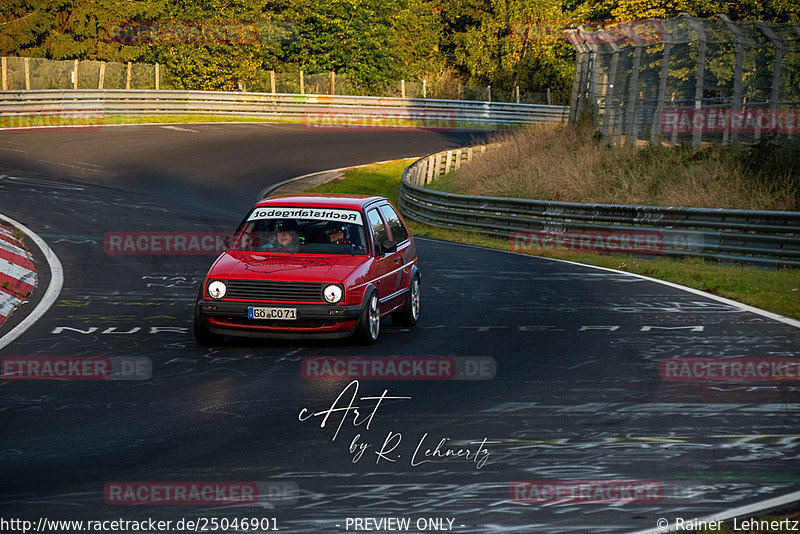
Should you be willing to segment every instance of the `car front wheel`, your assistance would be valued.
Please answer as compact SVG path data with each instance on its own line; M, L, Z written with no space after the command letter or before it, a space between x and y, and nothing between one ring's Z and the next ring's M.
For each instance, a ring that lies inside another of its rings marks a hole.
M364 344L373 344L377 341L380 330L380 306L377 291L373 289L366 300L366 305L359 320L355 335L358 340Z
M414 326L418 320L420 309L420 280L419 275L415 275L412 280L407 293L403 308L397 311L392 314L393 323L402 326Z

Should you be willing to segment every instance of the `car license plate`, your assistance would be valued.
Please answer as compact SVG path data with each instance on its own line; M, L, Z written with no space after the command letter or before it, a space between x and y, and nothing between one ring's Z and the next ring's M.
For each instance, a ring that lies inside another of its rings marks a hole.
M248 319L281 320L297 320L296 308L283 308L261 307L248 307Z

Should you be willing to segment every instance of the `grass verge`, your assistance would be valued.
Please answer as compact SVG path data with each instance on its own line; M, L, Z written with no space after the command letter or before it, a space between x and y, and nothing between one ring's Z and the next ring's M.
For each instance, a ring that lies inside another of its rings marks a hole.
M293 124L304 124L311 128L357 128L360 124L350 122L343 124L336 123L334 117L328 122L321 123L310 121L307 117L300 115L293 119L262 117L242 117L223 115L198 115L188 114L154 115L106 115L90 112L75 112L74 114L65 112L61 114L15 116L0 116L0 129L18 127L52 127L91 126L100 127L105 125L170 123L246 122L255 122ZM464 129L487 129L486 124L465 122L449 124L445 127L434 124L428 126L420 125L414 127L410 121L395 120L386 119L385 124L370 122L368 116L362 126L375 129L414 128L441 130ZM514 128L506 125L498 125L492 129L505 130Z
M800 319L800 271L787 269L777 271L746 267L720 265L699 259L673 259L665 258L643 259L627 255L606 255L565 251L536 250L534 255L611 268L664 280L694 288L793 318ZM402 172L409 163L409 159L404 161L376 164L347 171L344 178L313 188L310 192L331 193L372 194L384 196L397 203ZM508 240L481 235L476 233L438 228L408 220L413 235L423 236L505 250L512 250Z
M237 122L290 122L271 118L255 118L212 115L106 115L88 113L84 114L77 113L73 115L66 114L44 115L30 115L14 117L8 116L0 117L0 128L25 127L50 127L91 126L100 127L106 125L127 124L164 123Z
M573 128L562 125L534 125L528 128L495 133L490 140L502 143L502 150L490 150L446 179L434 181L431 187L449 192L486 196L533 198L572 202L743 209L800 211L800 149L781 138L765 136L755 145L710 145L699 148L683 146L610 147L598 139L590 123Z

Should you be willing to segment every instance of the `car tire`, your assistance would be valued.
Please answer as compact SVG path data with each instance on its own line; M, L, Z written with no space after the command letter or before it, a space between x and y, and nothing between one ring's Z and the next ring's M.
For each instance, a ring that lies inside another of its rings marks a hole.
M195 307L194 322L194 336L198 345L203 346L214 346L221 345L224 339L223 335L212 333L209 328L207 320L200 315L200 311L199 300Z
M414 326L418 320L420 308L420 277L416 273L413 277L407 293L403 308L393 313L392 318L393 324L409 327Z
M362 344L369 345L376 343L380 332L380 303L376 289L371 289L365 301L365 306L355 331L354 335L357 341Z

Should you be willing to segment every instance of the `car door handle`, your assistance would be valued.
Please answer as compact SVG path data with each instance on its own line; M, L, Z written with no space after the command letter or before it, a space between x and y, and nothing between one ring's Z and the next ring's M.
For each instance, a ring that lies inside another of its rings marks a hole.
M400 257L397 257L394 259L395 263L402 263L403 261L404 260Z

